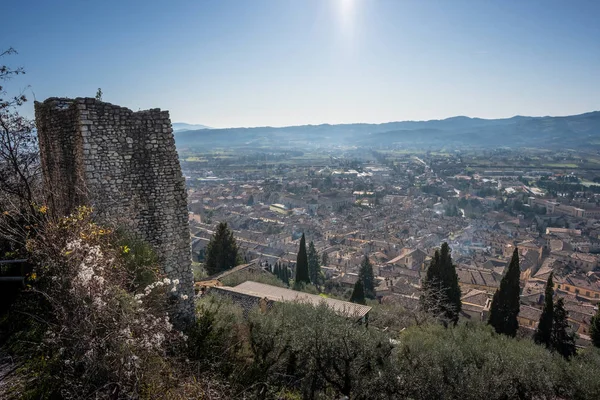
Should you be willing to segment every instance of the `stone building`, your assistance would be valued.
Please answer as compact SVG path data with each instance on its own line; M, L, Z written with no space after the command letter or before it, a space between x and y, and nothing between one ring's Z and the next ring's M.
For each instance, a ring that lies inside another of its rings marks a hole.
M178 296L173 298L172 320L181 328L194 319L194 298L187 205L187 195L175 145L168 111L157 109L137 112L90 98L49 98L45 102L35 102L35 110L44 182L49 194L48 202L51 210L58 215L66 215L79 205L91 205L100 220L126 226L132 233L153 245L167 277L180 280Z

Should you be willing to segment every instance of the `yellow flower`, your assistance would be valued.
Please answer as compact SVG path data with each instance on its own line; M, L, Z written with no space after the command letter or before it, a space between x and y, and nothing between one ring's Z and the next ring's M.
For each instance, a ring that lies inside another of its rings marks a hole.
M128 254L130 252L130 248L126 245L124 246L122 246L122 251L124 254Z
M37 278L37 274L34 272L30 274L29 279L32 280L36 280Z
M43 214L47 214L46 213L48 209L49 208L45 205L44 205L40 207L39 208L39 212Z

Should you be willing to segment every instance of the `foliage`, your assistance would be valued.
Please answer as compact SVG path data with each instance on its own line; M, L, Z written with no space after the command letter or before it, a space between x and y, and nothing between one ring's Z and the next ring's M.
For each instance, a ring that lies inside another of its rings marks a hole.
M102 97L103 93L101 89L102 88L98 88L95 96L95 99L99 101L102 101Z
M545 290L544 307L539 322L538 326L534 335L534 340L537 344L541 344L547 347L547 348L551 346L552 329L553 328L554 310L553 293L554 295L553 284L553 273L551 272L548 278Z
M564 357L568 359L576 354L575 335L571 330L567 319L568 313L564 307L564 298L559 298L554 305L554 310L551 337L551 348Z
M322 255L321 265L323 266L327 266L329 262L328 258L328 254L325 252L323 252Z
M502 279L499 288L496 292L493 297L488 323L494 327L495 331L512 337L516 335L518 328L518 322L517 317L520 310L520 273L518 249L515 248L508 270Z
M568 365L542 348L527 340L516 340L503 335L497 335L481 324L460 324L456 328L448 329L434 325L408 328L401 336L400 345L397 349L397 368L401 373L398 380L398 390L404 398L421 399L505 399L560 398L564 391L562 372Z
M285 388L295 388L303 394L303 398L314 398L317 393L323 393L329 390L356 398L378 398L378 394L386 385L384 380L390 376L385 372L391 370L390 362L391 346L384 335L375 330L368 329L338 315L324 305L318 307L302 304L284 303L275 305L269 313L264 315L258 312L251 313L248 322L250 347L254 361L245 378L247 382L253 382L258 390L269 388L275 392Z
M320 260L319 255L314 245L313 241L310 241L308 250L307 254L308 262L308 266L309 276L311 283L315 285L319 285L319 279L321 270L320 267Z
M242 333L243 321L241 308L232 303L231 299L221 296L206 295L197 302L197 321L195 326L187 332L189 337L188 344L188 353L190 358L196 361L206 368L208 367L226 374L232 373L236 366L236 361L241 352L243 343Z
M600 348L600 307L599 307L595 315L592 317L591 322L590 334L592 342L594 346Z
M96 225L91 218L91 209L82 206L69 216L46 224L42 233L28 242L30 258L36 267L29 280L30 288L24 293L27 303L17 302L7 319L21 319L20 324L7 323L14 328L9 344L14 354L28 361L21 370L31 381L26 395L35 398L52 398L59 395L64 398L87 398L91 396L133 397L142 393L147 385L164 387L169 382L162 375L167 367L164 358L168 349L186 337L172 328L168 313L167 293L176 297L178 280L159 279L146 286L138 280L141 266L132 270L127 248L117 246L122 240L112 230ZM32 331L24 331L23 326L32 327ZM154 270L155 265L148 265L149 269Z
M241 263L238 246L232 232L224 221L217 225L215 232L211 238L206 248L206 252L205 269L209 275L214 275L220 272L233 268Z
M22 68L14 69L5 65L0 65L0 212L9 209L22 211L28 210L33 214L36 201L39 197L40 169L37 137L33 131L34 122L19 114L19 108L28 100L23 93L10 97L4 88L3 83L18 75L26 73ZM12 55L17 53L13 48L0 52L0 57Z
M248 270L243 270L241 271L237 271L226 276L220 279L224 286L229 286L231 287L236 286L246 281L253 281L274 286L283 287L287 287L282 281L272 274L261 272L263 271L255 272Z
M458 278L455 267L452 261L448 244L444 242L441 247L441 251L436 251L428 269L423 284L423 289L421 297L421 302L423 309L441 319L444 323L451 322L456 326L462 306L461 299L461 291L458 282Z
M373 299L376 297L375 286L375 279L372 265L367 255L365 255L359 269L359 280L361 280L366 298Z
M289 282L290 272L288 267L279 263L277 263L274 268L274 274L287 286L289 286Z
M303 232L300 242L299 250L297 256L296 270L295 281L295 285L299 285L304 283L309 285L310 281L307 252L306 245L305 236Z
M365 295L363 285L361 280L360 279L355 283L354 288L352 294L349 300L351 302L365 305L366 303Z

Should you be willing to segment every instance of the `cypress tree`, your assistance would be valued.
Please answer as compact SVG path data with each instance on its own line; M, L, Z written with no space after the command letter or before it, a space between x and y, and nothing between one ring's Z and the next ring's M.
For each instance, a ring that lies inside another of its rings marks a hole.
M287 265L283 267L283 271L282 276L283 274L283 280L285 284L289 286L289 278L290 272L288 267Z
M599 304L598 309L598 310L591 320L590 336L591 336L592 343L595 347L599 347L600 349L600 306Z
M352 294L350 298L350 302L360 304L366 305L366 302L364 290L362 282L359 278L354 286L354 288Z
M206 254L205 267L208 274L213 275L234 267L240 264L240 257L238 253L239 250L232 231L228 228L227 223L221 221L218 225L206 248Z
M516 336L518 328L518 321L517 317L520 310L520 271L518 249L515 249L507 272L501 280L500 287L496 292L493 297L488 323L493 326L497 333L504 334L512 337Z
M299 285L303 283L307 284L310 283L310 280L308 268L308 261L306 245L305 239L305 235L302 233L299 250L297 257L296 269L295 284Z
M567 359L568 359L576 353L575 336L573 332L570 332L570 328L567 319L568 313L564 307L564 300L560 297L554 305L554 314L551 339L552 343L552 349L560 354Z
M367 255L365 255L360 267L359 272L359 280L362 281L362 284L365 295L367 298L374 299L376 295L375 290L375 280L372 265Z
M314 285L318 285L318 281L320 274L320 262L318 253L312 240L309 245L307 256L308 256L308 264L309 276L310 280Z
M323 254L322 252L322 261L321 265L326 266L328 265L328 254L324 252Z
M462 307L461 298L461 290L458 281L457 273L450 254L451 251L446 241L441 245L440 262L441 266L440 270L443 300L442 302L445 318L456 324L457 324Z
M534 340L537 344L541 344L547 347L551 347L551 342L554 313L554 307L553 296L554 292L553 287L553 273L551 272L547 281L545 290L544 307L534 336Z
M426 272L426 275L422 283L422 292L420 300L421 306L425 312L436 314L439 312L439 295L441 284L439 273L440 258L440 254L438 250L436 250L434 255Z

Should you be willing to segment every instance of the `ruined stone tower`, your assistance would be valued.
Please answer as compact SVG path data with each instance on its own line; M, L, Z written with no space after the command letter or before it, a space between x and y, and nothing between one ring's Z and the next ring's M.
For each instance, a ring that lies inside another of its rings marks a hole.
M173 307L173 321L181 328L194 319L194 297L185 181L181 171L168 112L157 109L137 112L90 98L50 98L42 103L35 102L35 110L44 182L50 193L50 208L60 215L68 215L77 205L90 204L100 218L115 221L127 221L128 229L154 246L167 277L180 280L178 296Z

